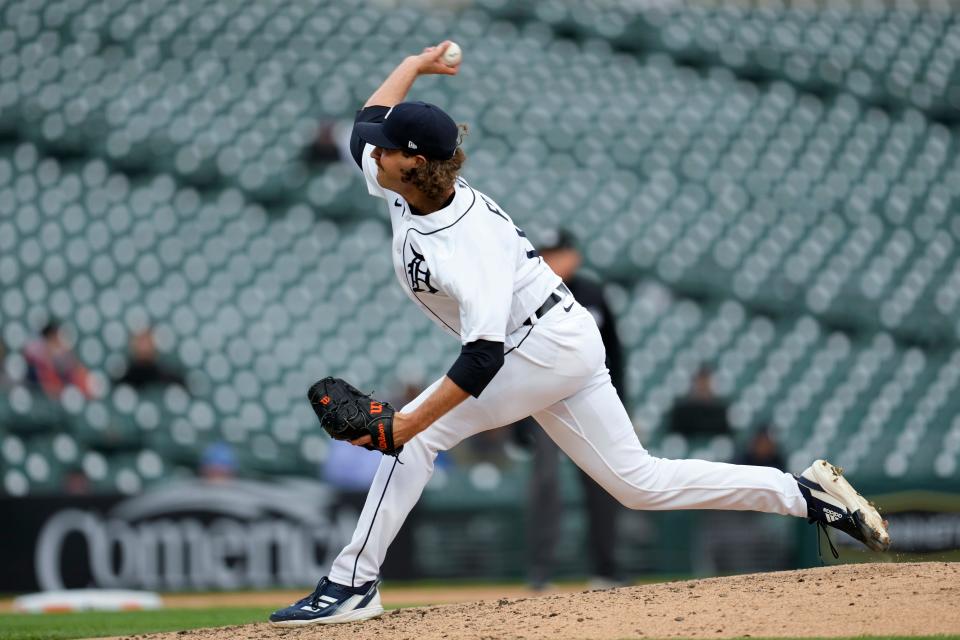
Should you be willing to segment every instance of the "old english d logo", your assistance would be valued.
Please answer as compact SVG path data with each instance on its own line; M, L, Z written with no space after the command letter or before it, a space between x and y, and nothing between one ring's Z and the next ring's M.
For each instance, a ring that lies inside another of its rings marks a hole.
M411 246L410 249L414 256L407 266L407 273L411 290L414 292L428 291L430 293L437 293L439 290L430 284L430 272L424 265L424 256L420 254ZM421 287L422 284L426 288Z

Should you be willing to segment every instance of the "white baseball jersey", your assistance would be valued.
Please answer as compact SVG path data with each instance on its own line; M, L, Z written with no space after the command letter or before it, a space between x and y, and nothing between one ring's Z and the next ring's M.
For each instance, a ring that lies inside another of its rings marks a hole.
M405 444L398 458L383 456L352 539L334 561L328 577L335 582L355 587L376 578L389 546L432 475L436 455L475 433L509 424L531 415L573 461L623 504L634 509L666 510L695 508L762 511L806 517L807 505L793 476L772 468L733 465L696 460L667 460L652 456L643 448L606 369L604 348L595 319L570 296L523 326L561 281L536 255L528 242L498 205L460 179L450 206L428 215L413 215L403 197L378 185L376 164L367 144L360 159L370 193L385 200L393 228L393 261L399 282L411 299L448 333L465 343L480 339L505 342L509 346L501 368L479 396L466 399ZM442 384L441 377L401 411L412 411Z
M461 177L456 180L454 199L445 208L427 215L414 214L401 194L383 188L377 181L377 164L370 154L374 148L368 144L363 151L362 166L369 193L385 200L393 231L392 256L395 273L403 290L438 326L465 344L478 340L505 342L560 284L561 280L540 258L524 234L491 198L471 187ZM482 258L483 268L477 268Z

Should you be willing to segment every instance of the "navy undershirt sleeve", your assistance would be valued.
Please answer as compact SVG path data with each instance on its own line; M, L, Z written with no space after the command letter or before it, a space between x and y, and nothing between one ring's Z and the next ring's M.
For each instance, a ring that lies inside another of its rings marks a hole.
M373 105L359 110L355 118L355 123L366 122L382 122L389 110L390 107ZM353 157L358 166L362 167L362 153L366 143L357 136L355 129L352 133L350 143L350 150Z
M503 343L484 340L478 340L464 345L459 356L446 375L455 383L474 397L478 397L500 369L504 362Z

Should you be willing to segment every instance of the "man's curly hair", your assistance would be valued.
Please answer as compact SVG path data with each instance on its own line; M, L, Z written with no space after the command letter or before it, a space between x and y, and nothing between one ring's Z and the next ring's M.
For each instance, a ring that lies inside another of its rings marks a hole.
M439 201L450 191L466 159L466 154L459 145L452 158L445 160L428 159L424 165L413 169L403 171L401 179L405 182L410 183L418 189L431 201ZM468 126L464 124L458 124L460 143L468 132ZM405 151L404 155L413 156L417 154Z

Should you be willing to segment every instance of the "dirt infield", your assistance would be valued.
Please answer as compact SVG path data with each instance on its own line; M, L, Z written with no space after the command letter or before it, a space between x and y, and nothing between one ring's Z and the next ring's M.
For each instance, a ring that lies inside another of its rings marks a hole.
M683 637L687 638L856 636L960 634L960 563L910 563L906 564L861 564L620 588L615 590L552 594L539 597L515 598L506 597L478 602L395 610L375 620L359 623L288 630L259 624L136 637L153 640L326 640L404 638L421 640L594 638L599 639Z
M381 599L384 606L389 608L463 603L502 598L526 598L544 594L519 585L464 585L413 587L389 582L381 591ZM284 606L305 596L305 590L292 591L186 594L167 594L162 597L166 608L203 608L223 606L264 607ZM583 582L578 585L562 584L552 589L550 593L578 593L584 590Z

